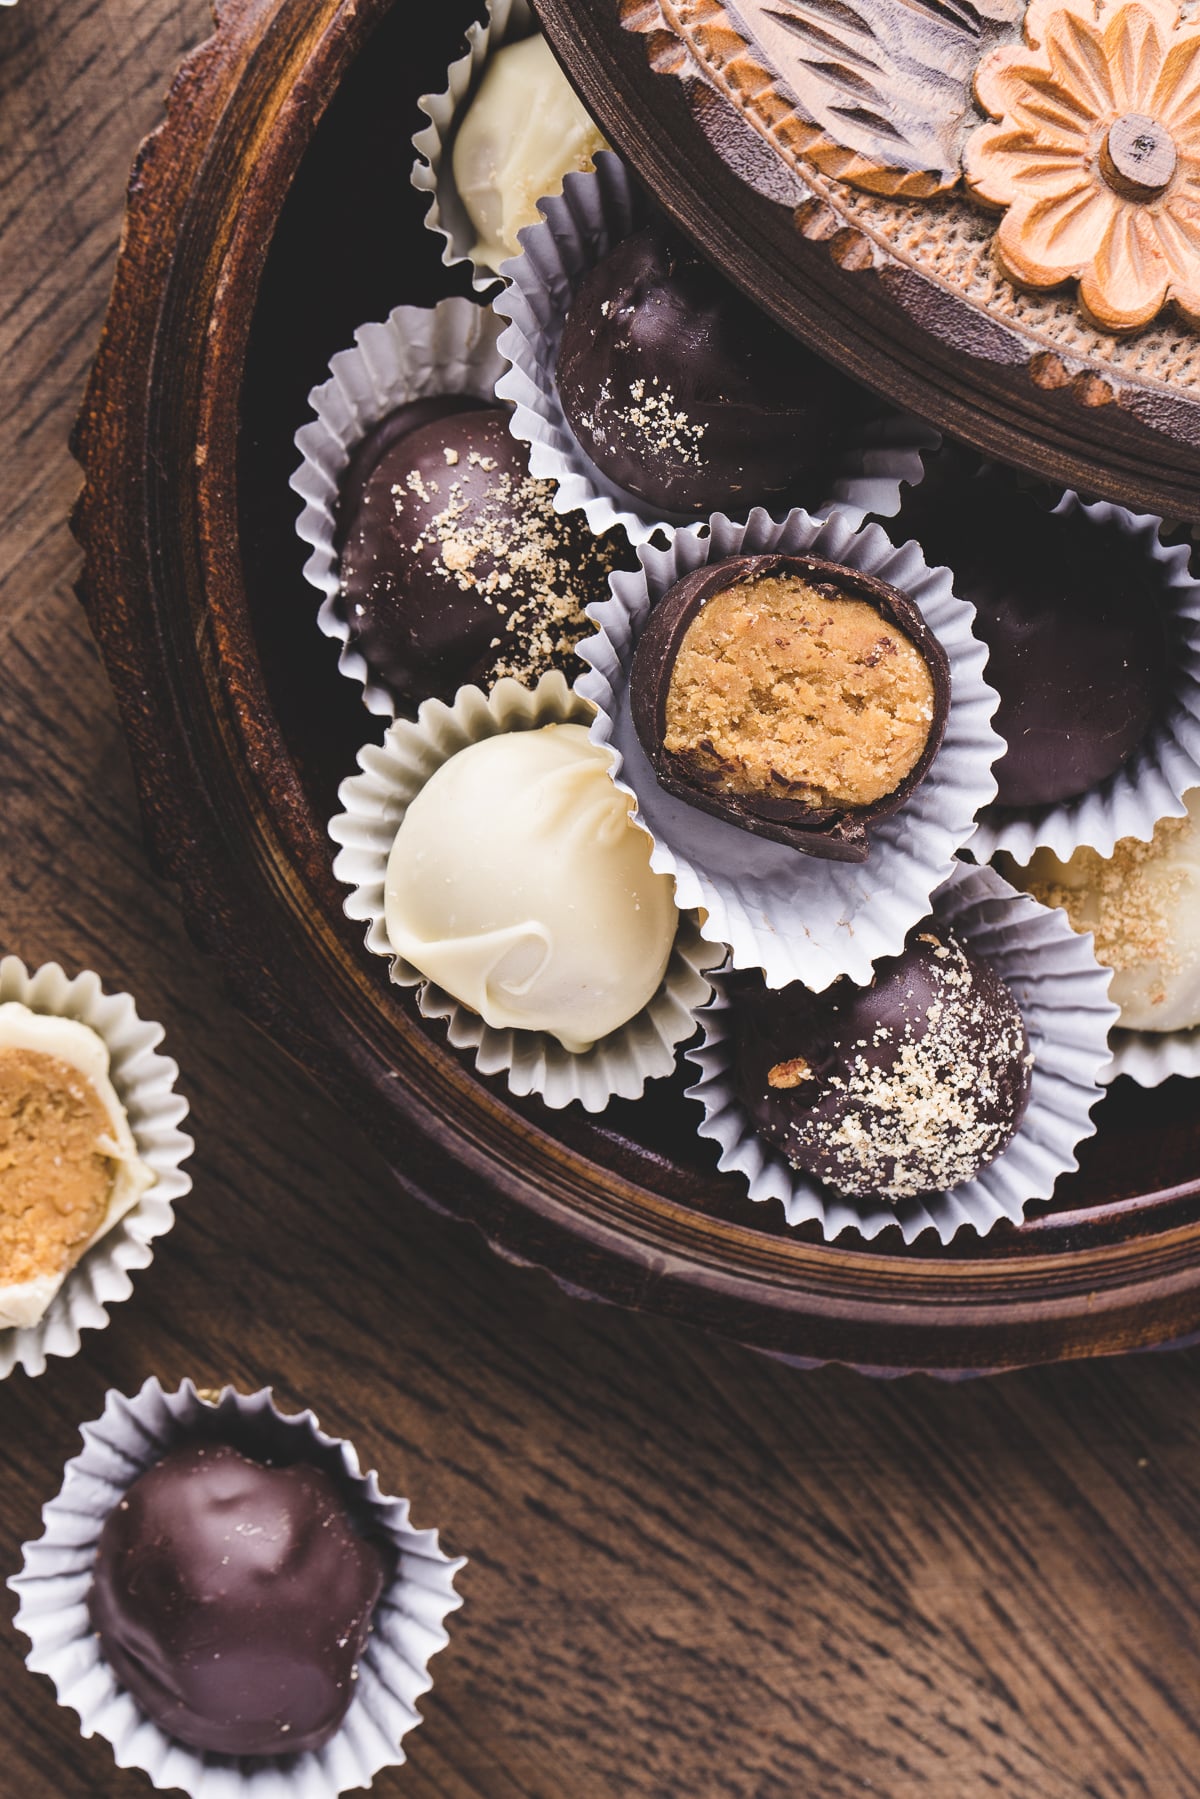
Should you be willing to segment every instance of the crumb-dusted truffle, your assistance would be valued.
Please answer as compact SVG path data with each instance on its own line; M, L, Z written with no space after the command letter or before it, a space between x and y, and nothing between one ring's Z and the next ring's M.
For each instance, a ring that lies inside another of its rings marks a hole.
M606 142L560 68L545 38L539 33L496 50L488 59L484 77L458 128L453 144L452 161L455 188L479 237L471 257L492 270L520 252L519 231L539 221L538 200L560 193L567 173L588 170Z
M1011 992L994 969L937 922L928 919L911 932L901 955L879 962L870 985L861 988L844 979L818 995L798 984L769 990L758 973L726 976L733 1020L735 1086L757 1129L798 1169L850 1198L874 1196L891 1202L962 1185L991 1163L1009 1143L1028 1105L1032 1060L1022 1017Z
M897 542L914 535L929 562L951 568L957 592L976 607L975 631L990 649L986 677L1001 697L993 725L1007 743L1007 753L995 764L999 805L1013 809L1067 803L1105 781L1128 762L1160 713L1168 687L1168 653L1161 571L1115 522L1092 518L1078 510L1058 513L1007 470L984 466L958 450L944 450L923 484L911 493L889 531Z
M511 439L502 410L452 401L431 419L431 402L421 401L392 414L367 438L343 479L339 510L341 604L351 639L377 678L389 688L399 708L411 712L429 696L449 702L464 683L489 689L506 674L531 685L553 667L573 678L583 670L574 653L580 640L594 630L584 615L588 604L608 597L607 576L620 560L615 541L594 538L582 518L554 512L552 483L535 480L527 472L527 449Z
M1075 931L1094 933L1096 960L1114 971L1109 996L1120 1009L1119 1025L1128 1029L1163 1032L1200 1027L1200 788L1187 794L1187 816L1160 820L1149 842L1121 839L1107 859L1085 846L1064 863L1049 850L1039 849L1026 867L1019 867L1007 856L1000 858L1005 876L1045 904L1061 908Z
M571 1052L581 1053L629 1021L654 997L666 970L679 924L671 880L650 868L650 838L631 821L631 800L611 780L608 758L580 724L560 724L484 738L454 755L435 772L406 811L390 855L385 886L386 927L394 951L494 1028L550 1032Z
M109 1078L109 1053L98 1034L78 1021L35 1012L16 1002L0 1004L0 1327L27 1326L41 1319L70 1269L137 1202L156 1177L140 1158L126 1114Z
M172 1737L198 1750L230 1755L269 1756L320 1748L340 1725L354 1695L356 1670L390 1563L384 1548L359 1534L342 1495L326 1472L304 1463L280 1468L250 1459L230 1444L202 1440L174 1450L136 1480L103 1525L88 1604L103 1652L115 1674L150 1718Z
M949 705L948 659L912 601L873 577L811 558L758 556L711 564L683 578L656 606L638 642L631 671L631 706L635 729L664 789L751 831L820 855L862 861L868 852L867 825L900 805L930 766L942 739Z
M834 441L861 421L868 408L862 392L765 316L674 231L655 224L625 239L585 277L574 297L564 325L557 365L558 390L571 429L594 464L620 487L668 513L704 515L722 508L743 513L758 502L802 498L805 483L828 462Z

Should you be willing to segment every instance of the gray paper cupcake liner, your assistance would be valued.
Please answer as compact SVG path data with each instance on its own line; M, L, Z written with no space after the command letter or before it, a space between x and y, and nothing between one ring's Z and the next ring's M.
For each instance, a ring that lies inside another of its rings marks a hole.
M952 592L949 571L928 569L915 542L896 549L877 524L859 529L854 515L838 511L822 521L796 510L781 523L757 509L743 525L719 516L675 533L667 550L644 544L638 550L640 569L610 576L612 599L587 609L599 635L583 640L577 652L591 667L575 686L598 709L592 737L616 753L615 778L636 799L637 815L654 840L653 867L674 876L679 907L698 910L708 939L731 946L734 967L762 969L771 987L797 979L819 991L843 975L865 983L876 960L899 952L909 928L927 913L930 896L949 875L981 809L997 791L991 769L1003 746L990 723L998 698L984 678L985 648L972 634L973 608ZM952 703L943 744L928 774L899 809L870 829L870 857L860 865L826 860L765 840L689 805L660 788L632 723L628 686L634 646L652 606L684 575L710 562L757 553L809 554L872 573L913 599L949 656Z
M1004 849L1022 864L1029 861L1038 847L1047 847L1065 862L1078 847L1089 847L1107 857L1122 837L1148 841L1160 819L1184 815L1183 794L1200 783L1200 584L1189 573L1187 545L1164 546L1160 534L1162 521L1148 514L1135 514L1108 502L1085 503L1073 492L1065 492L1054 511L1061 514L1081 513L1099 525L1113 525L1134 541L1161 572L1168 613L1170 692L1159 719L1144 742L1117 774L1073 801L1036 809L986 811L968 848L982 862Z
M1108 1083L1125 1074L1138 1085L1149 1088L1157 1087L1174 1075L1192 1079L1200 1078L1200 1027L1172 1032L1133 1031L1116 1026L1111 1033L1110 1044L1112 1059L1103 1077Z
M523 254L502 266L506 288L493 302L496 312L510 321L499 347L512 366L497 384L497 396L513 404L513 435L530 445L530 473L557 482L556 509L565 512L581 508L597 536L619 526L636 547L657 532L695 524L694 516L668 514L620 488L594 465L570 429L558 393L554 374L564 321L573 295L585 275L616 245L648 219L648 209L625 164L614 152L598 155L593 172L568 174L561 195L542 203L543 222L522 232ZM887 518L899 509L902 485L918 485L925 471L921 453L937 446L941 437L917 419L892 414L863 429L837 456L826 475L827 492L809 510L820 515L836 506L857 525L870 513Z
M156 1052L164 1034L160 1025L141 1019L130 995L105 993L96 974L87 971L70 979L56 963L31 971L15 956L0 958L0 1002L17 1001L35 1012L77 1020L98 1033L110 1053L110 1079L127 1114L140 1157L155 1173L155 1184L92 1246L66 1277L45 1314L36 1324L0 1331L0 1379L21 1366L30 1377L44 1373L48 1356L71 1357L80 1351L82 1331L104 1329L109 1322L109 1308L127 1299L132 1291L131 1273L151 1265L154 1241L173 1228L175 1203L191 1190L191 1177L181 1166L193 1151L193 1142L180 1128L188 1113L187 1102L174 1086L179 1072L175 1061Z
M43 1510L43 1535L24 1546L21 1571L7 1583L20 1599L15 1625L31 1640L27 1666L53 1680L59 1703L78 1712L82 1736L100 1735L110 1744L118 1767L141 1769L157 1789L180 1788L194 1799L326 1799L370 1784L378 1771L404 1763L403 1736L421 1721L416 1702L432 1685L428 1662L448 1641L445 1617L463 1602L452 1582L465 1561L444 1555L434 1529L417 1530L409 1522L409 1501L384 1495L374 1472L363 1475L352 1445L322 1432L312 1411L287 1415L276 1407L270 1388L245 1396L226 1386L212 1403L189 1381L170 1393L153 1377L131 1398L110 1390L102 1417L82 1428L83 1451L67 1465L62 1490ZM379 1535L397 1550L397 1569L377 1606L351 1706L336 1734L319 1750L284 1757L234 1757L198 1752L171 1738L148 1718L105 1662L87 1607L99 1537L105 1520L136 1478L192 1434L220 1436L223 1430L266 1444L299 1446L358 1499Z
M1034 1058L1030 1101L1022 1123L1004 1152L973 1180L943 1194L905 1200L892 1207L881 1201L843 1199L800 1173L756 1131L735 1090L732 1073L734 1048L719 975L715 1000L699 1014L704 1033L701 1045L686 1051L700 1078L687 1092L704 1107L700 1134L721 1146L719 1168L742 1175L752 1200L781 1202L789 1226L815 1221L827 1242L850 1230L869 1240L895 1225L909 1244L931 1228L945 1246L965 1227L985 1236L1002 1218L1020 1223L1030 1202L1051 1198L1057 1178L1077 1166L1076 1146L1095 1132L1090 1112L1102 1096L1101 1078L1109 1056L1107 1037L1117 1009L1107 1000L1107 972L1096 965L1089 939L1077 936L1060 913L1009 887L994 870L962 864L931 899L930 912L953 929L1005 979L1022 1013Z

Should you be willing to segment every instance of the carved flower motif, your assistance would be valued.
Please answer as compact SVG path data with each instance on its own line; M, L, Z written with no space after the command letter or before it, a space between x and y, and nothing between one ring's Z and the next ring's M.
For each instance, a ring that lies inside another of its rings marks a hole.
M1185 20L1177 0L1032 0L1025 21L1026 45L998 47L983 59L974 78L980 105L1001 123L983 125L970 136L965 155L966 181L979 200L1007 210L995 240L997 256L1013 281L1040 289L1078 278L1081 304L1100 326L1117 332L1144 325L1171 299L1191 324L1200 325L1200 20Z

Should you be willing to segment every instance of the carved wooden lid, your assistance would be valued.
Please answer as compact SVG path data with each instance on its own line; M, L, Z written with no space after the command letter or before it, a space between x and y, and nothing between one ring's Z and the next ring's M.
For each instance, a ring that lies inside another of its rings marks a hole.
M954 286L1006 311L1004 287L1047 290L1073 283L1080 328L1113 334L1146 326L1170 305L1191 325L1200 311L1200 23L1183 0L1006 0L621 0L622 23L648 38L652 65L687 82L704 84L800 178L820 191L831 179L892 203L842 201L893 252L913 254ZM964 184L977 203L1004 214L998 223L947 197ZM1032 303L1039 326L1057 319L1063 302Z
M771 312L862 378L991 453L1079 487L1174 516L1200 516L1200 2L1193 0L592 0L536 0L550 39L603 125L681 222ZM788 222L763 212L764 198L787 210Z

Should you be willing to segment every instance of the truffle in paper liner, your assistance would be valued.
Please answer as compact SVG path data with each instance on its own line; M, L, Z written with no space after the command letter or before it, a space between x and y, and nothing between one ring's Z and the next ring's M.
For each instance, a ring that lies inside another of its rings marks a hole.
M510 679L502 679L488 696L476 688L462 688L450 708L435 700L424 703L415 722L395 721L381 746L368 746L359 753L360 774L343 782L338 792L344 811L330 822L330 835L341 848L334 862L334 875L353 889L345 908L348 917L367 923L366 947L391 961L391 977L399 986L415 988L423 1017L447 1020L449 1042L456 1048L474 1050L477 1070L484 1075L505 1074L512 1093L535 1094L556 1110L577 1099L588 1111L600 1112L612 1098L638 1099L647 1080L671 1074L677 1047L695 1033L694 1010L712 994L706 971L723 961L725 950L703 940L694 919L683 913L670 961L657 994L634 1018L583 1053L569 1053L550 1033L489 1027L480 1016L430 982L392 950L385 922L385 883L389 854L408 806L435 771L461 749L488 736L556 723L590 723L594 709L571 692L562 674L552 672L531 691Z
M971 835L977 814L997 791L991 769L1003 746L989 723L998 699L983 677L986 649L972 635L973 608L953 594L948 570L928 570L914 542L897 550L876 524L858 530L853 517L839 512L822 521L796 510L780 524L758 509L743 526L720 516L678 532L666 550L640 546L640 571L611 576L612 599L588 609L600 635L583 640L578 652L591 666L576 689L598 707L592 737L617 751L617 781L636 797L639 819L654 837L653 867L674 876L679 907L701 909L706 937L731 946L735 967L762 968L771 987L797 979L819 991L844 974L865 984L874 961L899 952L909 929L928 912L930 895L949 875L958 851ZM897 811L871 828L869 858L862 864L828 862L752 835L665 793L656 781L630 716L628 683L634 643L651 608L685 573L737 554L805 553L872 573L912 598L949 656L952 700L943 744L926 778Z
M132 1399L110 1390L102 1417L82 1428L83 1452L67 1465L62 1492L44 1508L42 1538L24 1545L22 1570L8 1582L20 1599L16 1625L32 1642L26 1665L53 1680L60 1703L78 1712L83 1736L100 1735L111 1744L118 1767L139 1767L158 1788L179 1788L197 1799L324 1799L369 1784L381 1769L403 1763L402 1737L421 1720L415 1701L433 1685L428 1662L448 1641L444 1618L462 1603L452 1579L465 1562L444 1555L435 1530L411 1527L408 1501L383 1494L376 1473L362 1474L354 1447L321 1431L311 1411L288 1415L277 1409L270 1388L245 1396L226 1386L212 1403L189 1381L170 1393L153 1376ZM87 1606L98 1539L105 1520L134 1480L171 1450L194 1436L227 1437L251 1454L298 1448L357 1499L381 1539L395 1546L398 1567L377 1605L352 1704L340 1728L320 1750L285 1757L233 1757L198 1752L167 1736L118 1683L101 1652Z
M1107 1035L1116 1010L1107 999L1107 973L1096 965L1089 940L1076 935L1061 915L1009 887L994 871L962 864L932 898L930 911L1004 978L1020 1008L1034 1058L1029 1105L1017 1132L1000 1156L971 1181L943 1194L897 1202L842 1199L795 1169L757 1132L736 1094L731 1074L732 1044L719 976L715 1000L700 1013L704 1039L686 1053L701 1075L689 1092L705 1108L700 1133L721 1145L720 1168L744 1175L752 1200L780 1200L790 1226L816 1220L827 1242L850 1228L869 1240L894 1223L909 1243L931 1228L946 1245L964 1225L984 1236L1002 1217L1019 1223L1029 1202L1050 1197L1059 1176L1077 1166L1076 1147L1095 1130L1090 1114L1103 1092L1100 1083L1108 1058Z
M173 1227L175 1202L191 1190L191 1179L181 1166L193 1150L192 1140L179 1129L188 1112L187 1102L175 1089L178 1065L156 1052L164 1034L161 1026L141 1019L130 995L105 993L97 976L89 971L70 979L57 964L48 964L31 973L15 955L0 959L0 1004L14 1000L35 1012L73 1019L93 1029L110 1052L109 1076L128 1117L140 1158L157 1177L135 1204L105 1232L68 1274L43 1316L33 1325L0 1331L0 1379L19 1366L32 1376L44 1372L48 1356L70 1357L79 1352L83 1330L104 1328L109 1323L108 1308L131 1296L131 1271L147 1267L153 1259L152 1242Z
M349 629L342 609L336 533L339 484L355 448L381 419L408 401L446 394L466 394L490 404L497 379L506 365L496 346L501 324L490 310L455 297L432 308L396 307L385 321L360 327L353 347L333 357L328 379L308 396L316 419L296 433L295 444L303 459L289 484L306 502L297 524L298 535L312 549L303 572L323 597L317 621L323 633L341 644L339 671L362 686L365 705L373 713L391 718L396 710L390 691L373 676L360 650L349 643Z
M500 349L512 366L497 384L497 397L513 403L512 431L530 446L530 473L558 483L557 510L583 509L592 530L600 536L618 524L634 545L646 542L657 529L695 523L694 516L669 515L617 486L594 465L572 434L558 395L555 371L563 324L572 296L585 274L615 246L647 220L648 210L623 161L610 151L597 156L594 172L568 175L561 195L542 203L543 222L520 234L525 253L501 269L508 286L494 301L495 311L511 321L500 340ZM813 513L825 513L836 504L857 525L869 514L888 517L899 509L902 484L917 485L923 476L922 451L940 443L938 434L914 419L893 413L863 427L850 444L832 454L825 493L814 497Z
M446 88L441 93L421 95L418 103L427 122L412 138L416 157L412 171L413 186L432 197L423 223L444 240L443 263L448 267L469 263L475 292L483 293L497 285L499 269L479 259L479 234L458 191L454 169L454 144L457 131L483 81L489 58L499 49L537 33L537 20L527 0L489 0L483 20L471 22L466 31L467 52L448 69ZM551 137L557 149L562 139ZM528 122L520 121L518 132ZM561 114L555 123L563 125Z
M1200 783L1200 584L1189 574L1187 545L1164 546L1160 537L1161 521L1151 515L1135 514L1107 502L1087 504L1068 491L1055 508L1056 513L1081 512L1101 525L1113 525L1140 544L1148 560L1157 565L1162 578L1162 597L1168 608L1168 664L1171 686L1158 721L1142 745L1111 778L1076 799L1058 805L1026 810L991 808L982 816L968 848L982 862L1003 849L1021 863L1028 862L1038 847L1047 847L1063 860L1085 845L1108 857L1120 838L1149 839L1161 817L1184 815L1183 794Z

